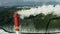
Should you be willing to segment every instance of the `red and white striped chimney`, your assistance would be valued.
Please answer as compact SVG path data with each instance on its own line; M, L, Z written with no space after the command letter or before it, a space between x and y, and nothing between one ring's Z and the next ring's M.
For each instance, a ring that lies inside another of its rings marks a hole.
M15 30L16 34L19 34L19 19L18 15L19 17L18 13L14 13L13 17L14 15L14 22Z

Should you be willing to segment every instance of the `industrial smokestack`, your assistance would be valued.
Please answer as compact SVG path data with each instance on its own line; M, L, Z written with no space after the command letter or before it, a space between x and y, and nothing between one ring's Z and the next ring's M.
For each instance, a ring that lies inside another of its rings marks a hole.
M14 22L15 30L16 34L19 34L19 20L18 16L20 16L16 13L14 13Z

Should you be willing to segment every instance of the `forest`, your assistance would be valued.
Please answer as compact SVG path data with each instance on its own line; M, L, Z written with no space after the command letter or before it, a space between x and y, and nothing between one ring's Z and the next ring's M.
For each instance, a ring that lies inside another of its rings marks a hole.
M56 15L53 15L53 13L45 15L41 13L41 14L35 16L31 15L29 15L31 16L27 18L26 16L24 19L21 19L19 18L20 23L22 27L26 27L32 24L34 25L35 29L39 30L42 29L48 30L49 29L60 29L60 17L56 17ZM14 12L16 12L18 10L22 10L23 8L18 9L14 7L10 7L12 8L0 8L0 27L4 27L2 28L7 27L8 29L12 29L14 26L14 20L13 16Z

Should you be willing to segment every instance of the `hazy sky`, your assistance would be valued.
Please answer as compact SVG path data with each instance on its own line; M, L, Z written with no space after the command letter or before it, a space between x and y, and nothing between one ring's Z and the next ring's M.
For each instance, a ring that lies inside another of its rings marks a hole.
M12 4L12 5L18 2L22 2L22 1L26 2L30 1L31 3L31 1L38 2L43 2L54 1L60 2L60 0L0 0L0 5L3 5Z
M48 2L48 1L57 1L57 2L60 2L60 0L18 0L18 1L35 1L35 2L44 1L44 2ZM14 0L15 1L15 0ZM17 1L17 0L16 1Z

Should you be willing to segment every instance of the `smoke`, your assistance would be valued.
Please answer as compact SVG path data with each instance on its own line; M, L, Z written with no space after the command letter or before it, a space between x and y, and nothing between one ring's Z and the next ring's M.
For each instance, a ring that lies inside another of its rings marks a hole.
M35 16L41 13L45 14L45 15L49 14L53 12L53 15L57 15L60 16L60 5L56 5L55 7L52 5L44 5L42 6L38 6L37 8L35 7L30 8L32 9L26 10L18 10L17 13L20 14L20 18L23 19L25 18L23 17L29 17L31 15Z

